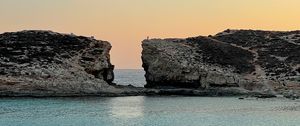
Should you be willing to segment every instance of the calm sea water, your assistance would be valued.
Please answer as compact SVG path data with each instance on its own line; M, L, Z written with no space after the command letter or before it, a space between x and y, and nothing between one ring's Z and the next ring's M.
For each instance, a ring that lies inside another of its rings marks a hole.
M300 102L280 99L254 99L240 100L234 97L224 97L226 98L212 97L148 97L139 96L135 97L112 97L106 98L96 97L74 98L0 98L0 126L300 126ZM125 71L123 78L127 82L136 81L124 76L129 75L128 77L138 77L130 74L131 72Z
M120 85L132 85L138 87L143 87L146 83L145 76L144 78L145 73L144 70L140 69L118 69L114 70L115 77L114 82Z

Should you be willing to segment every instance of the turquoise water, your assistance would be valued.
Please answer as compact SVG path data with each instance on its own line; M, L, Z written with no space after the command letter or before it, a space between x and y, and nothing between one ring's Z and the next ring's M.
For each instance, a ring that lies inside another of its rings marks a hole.
M187 97L147 97L140 96L136 97L126 97L104 98L89 97L85 98L4 98L0 99L0 126L300 126L300 101L293 101L276 99L262 100L251 99L245 100L240 100L236 98Z

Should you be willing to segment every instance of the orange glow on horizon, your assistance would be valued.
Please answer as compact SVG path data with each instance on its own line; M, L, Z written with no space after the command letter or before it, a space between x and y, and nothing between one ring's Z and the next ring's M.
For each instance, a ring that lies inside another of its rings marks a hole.
M215 34L229 28L232 29L249 29L272 30L281 30L285 31L292 30L300 30L300 0L290 0L286 1L280 0L88 0L90 1L77 0L0 0L0 13L1 17L0 24L0 32L15 31L30 29L37 29L50 30L65 33L74 33L78 35L95 36L97 39L109 41L113 47L111 54L112 63L118 68L134 68L141 68L141 41L148 36L151 38L182 38L201 35Z

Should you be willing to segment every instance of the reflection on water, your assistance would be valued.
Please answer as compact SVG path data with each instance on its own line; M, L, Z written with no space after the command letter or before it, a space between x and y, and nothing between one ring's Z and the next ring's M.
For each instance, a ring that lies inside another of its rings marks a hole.
M111 106L110 112L112 115L112 117L125 119L130 118L138 118L143 117L144 105L144 97L142 96L138 97L121 97L111 98L109 102L110 108Z

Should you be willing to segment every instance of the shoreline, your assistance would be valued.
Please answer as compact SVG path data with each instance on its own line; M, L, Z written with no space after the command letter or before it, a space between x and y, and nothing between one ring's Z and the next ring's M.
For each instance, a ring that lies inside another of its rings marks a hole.
M118 97L137 96L159 96L157 97L164 96L178 96L183 97L187 96L194 97L249 97L268 98L272 98L276 97L275 95L271 94L266 94L259 92L242 92L245 91L237 88L221 89L218 88L214 89L202 89L180 88L149 88L137 87L120 85L116 85L112 87L114 87L120 91L118 92L100 92L97 94L84 94L86 93L80 94L76 93L72 94L72 93L68 94L64 93L64 94L51 93L37 94L18 94L14 93L8 94L0 94L0 98L19 97L28 97L37 98L58 97Z
M98 94L43 94L14 94L16 93L10 94L5 94L7 95L0 94L0 101L1 99L12 98L34 98L38 99L59 98L107 98L130 97L183 97L197 97L202 98L200 97L222 98L236 98L240 100L263 99L287 100L294 101L300 101L300 97L289 97L282 95L271 94L267 94L259 92L236 92L232 92L233 89L230 89L224 92L220 91L220 89L208 89L202 90L198 89L176 88L171 89L171 88L154 89L154 88L150 89L141 87L135 87L130 85L124 86L126 85L115 85L113 86L118 88L116 89L120 89L123 91L119 93L106 92L102 92Z

